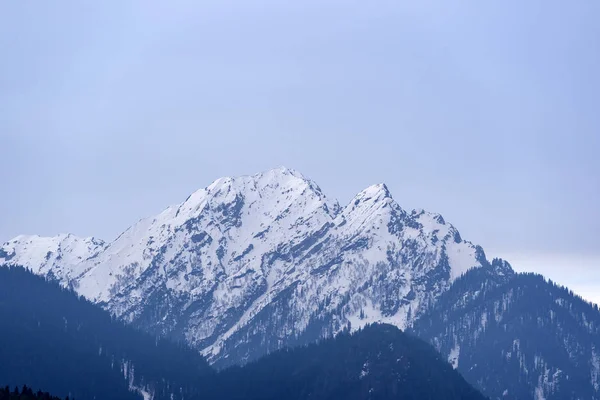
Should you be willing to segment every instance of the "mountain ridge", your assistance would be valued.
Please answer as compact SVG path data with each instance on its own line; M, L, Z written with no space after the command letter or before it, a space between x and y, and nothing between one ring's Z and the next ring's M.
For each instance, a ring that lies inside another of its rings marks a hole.
M372 322L386 322L404 328L459 276L471 268L478 268L488 263L482 248L463 240L457 230L438 214L415 210L407 212L396 202L385 184L372 185L361 191L345 207L327 197L315 183L295 170L283 167L252 175L219 178L206 187L191 193L183 203L168 207L156 216L141 219L108 244L96 239L79 239L67 234L70 241L63 244L64 239L19 236L5 243L0 249L0 263L23 265L36 273L51 277L111 311L124 320L155 333L184 338L213 361L222 358L221 350L235 333L246 326L275 299L288 295L295 320L279 321L282 337L298 336L316 321L330 320L319 335L338 332L350 323L353 330Z

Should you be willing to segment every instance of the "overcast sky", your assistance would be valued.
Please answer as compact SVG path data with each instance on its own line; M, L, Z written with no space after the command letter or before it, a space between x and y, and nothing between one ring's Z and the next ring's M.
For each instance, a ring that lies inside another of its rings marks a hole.
M0 1L0 166L4 176L0 200L0 243L22 232L49 235L65 232L111 240L137 219L154 214L221 176L250 174L281 165L296 169L317 182L326 193L344 203L366 186L384 181L404 209L421 208L442 213L467 239L483 246L489 256L505 256L516 269L543 273L600 303L600 2L596 0L420 1L184 1L18 1Z

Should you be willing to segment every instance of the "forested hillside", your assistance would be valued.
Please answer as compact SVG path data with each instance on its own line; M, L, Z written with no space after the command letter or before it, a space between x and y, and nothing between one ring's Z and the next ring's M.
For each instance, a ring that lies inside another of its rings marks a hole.
M183 345L161 340L136 330L113 318L110 314L72 292L18 267L0 268L0 385L21 386L26 383L29 387L42 388L59 397L69 396L78 399L99 399L126 400L141 399L141 391L150 393L157 399L183 398L197 388L192 386L200 375L214 373L199 354Z
M552 400L585 399L600 400L600 313L597 306L586 302L571 291L535 274L516 274L505 279L493 279L482 270L474 270L459 278L447 293L442 296L430 312L417 321L412 331L421 338L430 342L461 372L468 381L494 399L541 399Z
M234 367L220 372L204 399L269 400L335 400L389 399L422 400L432 399L459 400L479 400L485 398L465 381L431 346L417 338L405 334L393 325L369 325L355 334L344 333L316 344L278 351L243 367Z
M0 400L63 400L53 396L46 392L39 391L35 392L30 388L26 386L21 387L23 388L16 387L11 390L8 386L4 388L0 388ZM65 400L74 400L67 397Z

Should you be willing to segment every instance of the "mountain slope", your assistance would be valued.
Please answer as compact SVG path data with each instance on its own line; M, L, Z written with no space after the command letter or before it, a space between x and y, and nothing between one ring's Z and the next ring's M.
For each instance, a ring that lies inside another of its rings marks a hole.
M295 171L281 168L250 176L221 179L189 196L183 203L166 209L156 217L141 220L109 244L80 240L83 254L65 256L62 248L49 251L46 243L59 240L34 237L18 237L4 244L0 253L0 264L21 264L41 274L51 276L114 313L124 320L151 332L184 339L204 353L213 362L222 366L250 360L288 344L302 343L338 332L349 326L354 330L370 322L386 322L405 328L444 292L456 278L469 269L480 267L487 262L481 248L463 240L455 228L438 215L420 211L406 212L394 201L385 185L374 185L361 192L345 208L327 198L316 184Z
M41 237L37 235L20 235L4 245L0 250L0 259L7 264L25 266L37 274L47 276L66 284L72 276L78 275L76 267L105 249L106 245L103 241L92 237L88 238L80 238L70 234L63 234L53 237Z
M371 325L353 334L343 333L332 339L324 340L320 343L288 350L278 351L244 367L236 367L222 371L215 380L214 391L205 393L205 399L275 400L282 399L293 400L310 399L314 400L337 399L355 400L370 399L439 399L484 400L483 396L474 389L430 346L418 339L404 334L391 325Z
M152 394L155 399L180 399L196 388L195 381L205 374L212 375L212 371L204 359L191 349L155 338L118 322L105 311L69 291L30 273L21 268L0 268L0 318L2 322L0 332L0 385L40 387L62 397L70 396L79 399L142 399L142 393Z
M583 399L600 400L600 314L598 307L587 303L565 288L558 286L538 275L530 274L512 274L500 279L480 270L470 272L456 281L451 289L442 295L434 307L417 321L412 329L413 333L430 342L463 374L468 381L494 399L538 399L554 400ZM495 265L501 265L501 261L494 261Z

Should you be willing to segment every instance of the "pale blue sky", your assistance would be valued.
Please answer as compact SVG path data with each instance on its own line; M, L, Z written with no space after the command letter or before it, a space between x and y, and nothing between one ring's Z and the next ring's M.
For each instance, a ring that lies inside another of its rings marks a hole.
M386 182L397 201L405 208L422 208L442 213L467 239L484 246L490 256L506 256L517 268L543 272L600 302L600 221L600 13L598 0L458 1L240 1L67 1L47 2L20 0L0 2L0 167L4 173L0 242L21 233L94 235L109 240L140 217L152 215L220 176L249 174L280 165L295 168L316 181L326 193L344 203L365 186Z

